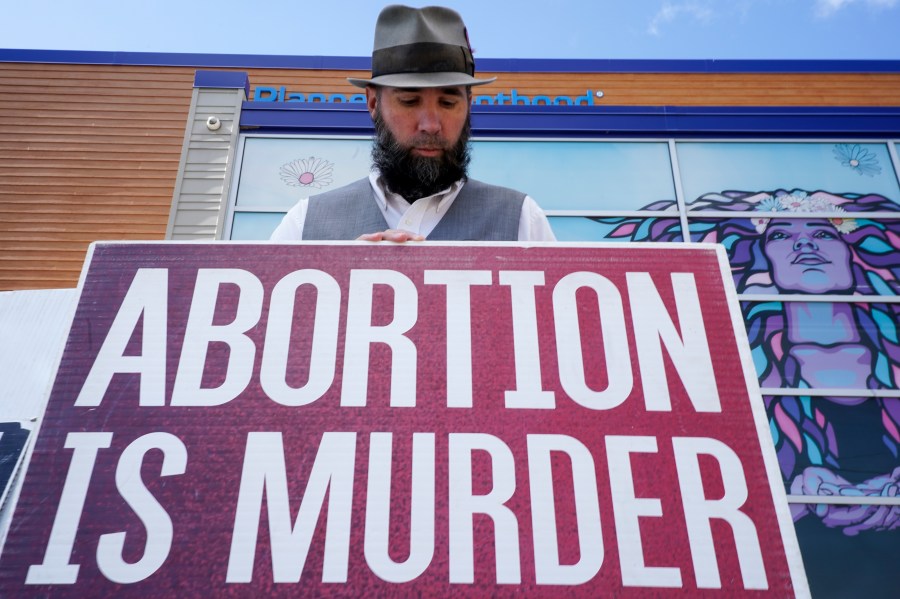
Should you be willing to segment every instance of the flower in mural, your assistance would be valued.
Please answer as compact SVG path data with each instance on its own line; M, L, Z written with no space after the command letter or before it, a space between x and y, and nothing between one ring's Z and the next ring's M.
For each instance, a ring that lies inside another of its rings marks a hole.
M781 211L785 210L784 206L782 205L781 200L771 195L769 195L762 199L755 209L759 211L764 211L768 212L773 211Z
M881 173L881 168L877 156L873 153L857 144L836 144L832 150L835 157L842 165L852 169L860 175L866 175L872 177Z
M332 184L332 177L333 163L320 158L310 157L306 159L297 159L282 165L279 172L282 179L288 186L309 187L319 189Z
M768 194L761 197L753 210L763 212L824 213L845 213L844 208L835 204L836 196L817 193L810 195L805 191L796 189L789 193L785 193L774 196ZM850 233L860 226L854 218L840 217L828 217L829 220L840 233ZM751 222L758 233L762 234L766 229L770 221L769 217L752 217Z
M764 233L771 219L763 217L755 217L750 219L752 224L757 232L761 234Z
M835 211L835 206L825 198L818 196L809 196L806 192L799 190L795 190L789 194L781 196L780 200L784 210L792 212L831 212Z
M842 217L838 218L830 218L829 220L838 231L844 234L849 233L859 228L859 225L855 218L847 217ZM845 212L845 210L838 206L834 206L831 211L838 212Z

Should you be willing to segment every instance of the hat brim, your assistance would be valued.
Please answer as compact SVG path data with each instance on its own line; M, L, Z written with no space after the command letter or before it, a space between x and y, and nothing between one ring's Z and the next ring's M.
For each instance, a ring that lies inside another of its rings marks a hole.
M356 87L364 88L370 85L401 88L424 88L458 86L477 86L487 84L495 81L496 77L485 79L478 79L465 73L451 72L437 72L433 73L399 73L383 75L369 79L350 78L346 79Z

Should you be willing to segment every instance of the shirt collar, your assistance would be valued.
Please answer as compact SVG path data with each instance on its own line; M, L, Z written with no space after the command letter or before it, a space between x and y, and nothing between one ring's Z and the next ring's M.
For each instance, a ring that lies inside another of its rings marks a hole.
M369 175L369 180L374 192L376 199L382 211L386 210L389 203L396 204L400 202L407 205L409 204L403 197L390 191L387 187L383 177L378 169L373 169ZM422 199L436 202L435 210L441 211L455 199L462 187L465 181L461 179L451 184L448 188Z

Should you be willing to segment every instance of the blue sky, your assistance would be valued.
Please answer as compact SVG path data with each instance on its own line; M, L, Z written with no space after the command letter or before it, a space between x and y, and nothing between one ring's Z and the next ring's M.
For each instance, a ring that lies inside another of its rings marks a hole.
M443 3L463 13L477 58L564 58L819 59L900 59L900 0L462 0L447 0ZM370 55L374 22L383 3L359 0L327 0L316 2L297 0L142 0L12 0L4 7L0 27L0 48L165 52L361 56Z

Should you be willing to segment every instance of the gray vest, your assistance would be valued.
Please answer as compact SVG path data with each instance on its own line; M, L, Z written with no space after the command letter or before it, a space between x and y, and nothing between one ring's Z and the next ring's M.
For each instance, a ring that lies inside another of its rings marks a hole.
M506 188L486 184L470 179L465 184L447 212L429 236L428 240L491 241L517 241L518 229L525 194ZM363 234L383 231L389 228L374 195L369 179L365 178L338 189L310 197L302 235L303 240L352 240Z

